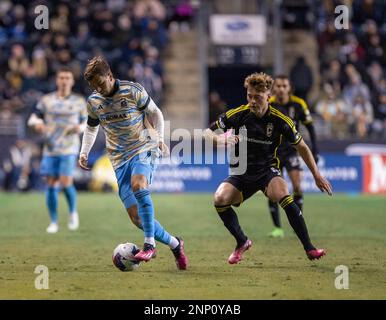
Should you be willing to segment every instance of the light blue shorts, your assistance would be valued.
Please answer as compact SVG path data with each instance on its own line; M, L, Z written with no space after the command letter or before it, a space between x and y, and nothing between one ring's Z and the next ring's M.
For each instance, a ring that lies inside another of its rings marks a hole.
M135 156L127 162L115 170L117 180L119 189L119 195L126 208L130 208L137 203L133 192L131 186L131 177L134 175L144 175L147 180L149 185L151 184L154 172L156 168L154 153L147 151L142 153Z
M45 176L59 177L60 176L73 176L74 172L77 162L77 155L63 155L59 156L43 156L41 163L40 169L40 173Z

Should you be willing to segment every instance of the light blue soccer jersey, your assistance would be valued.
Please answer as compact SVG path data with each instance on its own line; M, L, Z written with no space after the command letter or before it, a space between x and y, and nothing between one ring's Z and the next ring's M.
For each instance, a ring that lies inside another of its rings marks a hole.
M100 124L104 130L106 139L106 146L107 154L114 168L117 169L136 155L145 151L149 151L158 145L146 135L144 122L145 116L145 111L151 99L144 88L140 84L129 81L117 80L118 84L118 90L110 97L105 97L95 92L87 99L87 110L90 117L94 119L98 119Z
M37 113L43 117L45 125L47 126L48 130L44 144L43 155L52 156L78 154L80 145L79 135L75 133L68 133L68 130L86 120L87 115L86 102L83 97L77 94L71 94L64 98L58 97L56 91L43 96L39 101L37 105Z

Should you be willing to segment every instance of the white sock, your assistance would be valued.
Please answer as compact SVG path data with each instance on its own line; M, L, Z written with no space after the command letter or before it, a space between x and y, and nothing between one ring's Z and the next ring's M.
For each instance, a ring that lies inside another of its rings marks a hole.
M155 241L154 237L145 237L145 238L144 242L150 244L154 247L155 247Z
M178 239L173 236L171 236L169 244L169 246L171 249L175 249L179 244L179 243Z

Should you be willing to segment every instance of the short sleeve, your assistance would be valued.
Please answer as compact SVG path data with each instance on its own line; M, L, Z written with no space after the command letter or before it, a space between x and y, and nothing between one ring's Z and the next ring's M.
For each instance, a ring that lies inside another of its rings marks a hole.
M140 84L134 83L133 84L134 96L136 103L137 107L140 111L144 111L150 103L151 99L150 97L144 88Z
M302 140L302 136L300 134L297 130L296 127L290 118L286 117L285 119L282 119L282 133L287 140L292 145L296 145Z
M94 113L92 103L90 97L87 101L86 107L86 111L89 117L93 118L94 119L98 119L98 116Z

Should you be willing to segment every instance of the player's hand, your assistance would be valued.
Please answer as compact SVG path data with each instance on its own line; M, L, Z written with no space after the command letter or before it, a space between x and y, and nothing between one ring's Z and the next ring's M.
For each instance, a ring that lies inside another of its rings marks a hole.
M170 151L167 145L162 141L160 141L158 146L162 153L162 157L166 157L170 156Z
M92 169L88 167L88 156L85 154L80 154L78 162L80 167L85 170L90 170Z
M74 125L68 132L68 134L80 134L81 130L80 126L78 125Z
M217 140L216 141L218 145L223 146L230 145L232 146L236 144L239 140L238 136L230 133L231 134L227 133L217 136Z
M319 189L323 192L327 192L328 194L328 195L332 196L332 187L328 180L323 177L320 175L319 175L315 177L315 182Z
M46 133L47 129L47 128L44 123L39 123L34 126L34 130L39 134L43 134Z

